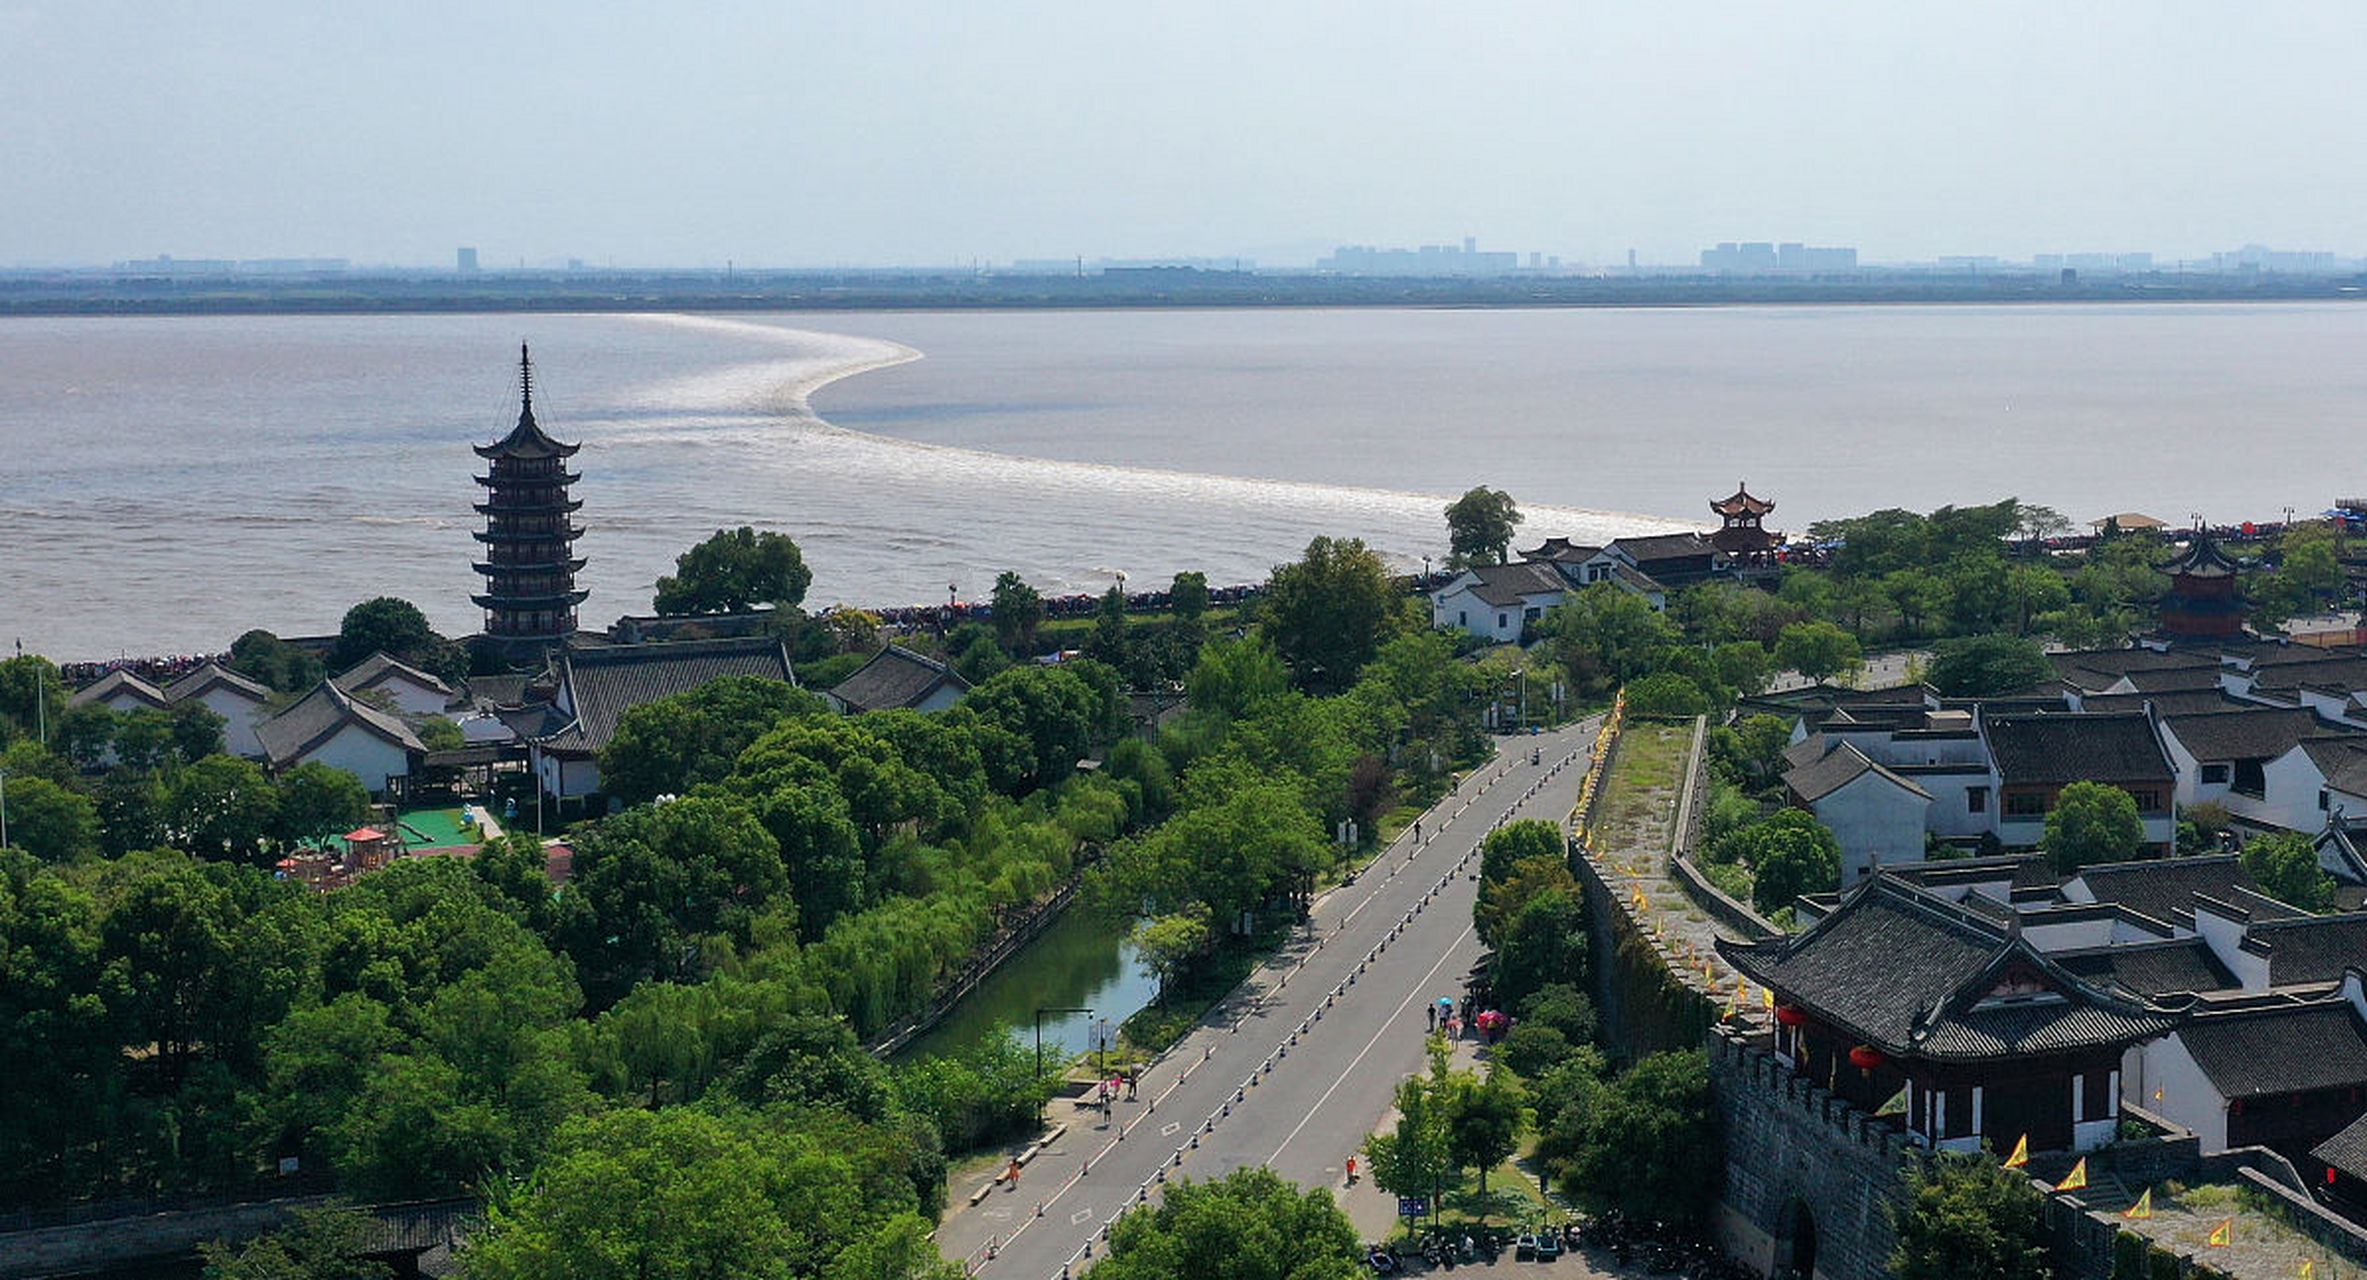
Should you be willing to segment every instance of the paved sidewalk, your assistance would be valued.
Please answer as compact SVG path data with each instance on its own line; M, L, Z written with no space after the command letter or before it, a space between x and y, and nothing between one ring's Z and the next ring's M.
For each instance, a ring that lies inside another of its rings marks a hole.
M1130 1205L1152 1200L1170 1177L1214 1178L1240 1167L1263 1165L1304 1186L1342 1187L1344 1163L1389 1108L1399 1079L1425 1068L1423 1002L1460 992L1481 951L1471 925L1479 841L1513 816L1559 820L1573 804L1598 721L1591 719L1552 733L1499 740L1499 755L1423 817L1424 842L1401 836L1356 879L1317 901L1309 924L1194 1031L1142 1074L1139 1102L1119 1104L1109 1122L1083 1108L1056 1104L1052 1119L1068 1125L1029 1160L1016 1187L995 1187L971 1204L972 1187L951 1187L954 1203L936 1236L942 1251L982 1277L1045 1280L1080 1271L1099 1254L1107 1225Z

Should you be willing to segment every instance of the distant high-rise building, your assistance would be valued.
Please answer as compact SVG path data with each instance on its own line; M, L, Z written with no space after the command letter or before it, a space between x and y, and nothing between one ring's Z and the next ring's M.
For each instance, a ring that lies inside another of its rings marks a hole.
M1700 252L1700 264L1703 269L1724 273L1805 272L1853 271L1857 265L1857 250L1848 247L1826 248L1791 242L1779 245L1771 242L1721 242L1714 247Z
M459 247L456 253L456 270L462 274L472 274L480 271L478 249L474 247Z

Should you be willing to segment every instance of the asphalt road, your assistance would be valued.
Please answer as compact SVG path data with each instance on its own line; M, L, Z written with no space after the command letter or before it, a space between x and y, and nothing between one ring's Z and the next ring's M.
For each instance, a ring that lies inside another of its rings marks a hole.
M1102 1250L1105 1229L1125 1208L1156 1197L1167 1178L1217 1178L1234 1169L1263 1164L1301 1185L1342 1188L1344 1161L1390 1109L1398 1081L1424 1068L1425 1002L1459 994L1482 950L1472 929L1478 844L1493 827L1513 818L1561 819L1575 802L1598 718L1553 733L1499 740L1498 756L1424 817L1421 844L1408 832L1349 883L1318 900L1311 923L1207 1020L1141 1076L1138 1102L1119 1102L1111 1119L1064 1101L1054 1102L1050 1119L1067 1126L1028 1161L1016 1185L994 1187L977 1205L964 1204L973 1187L952 1187L956 1205L937 1233L942 1252L991 1280L1043 1280L1083 1271Z

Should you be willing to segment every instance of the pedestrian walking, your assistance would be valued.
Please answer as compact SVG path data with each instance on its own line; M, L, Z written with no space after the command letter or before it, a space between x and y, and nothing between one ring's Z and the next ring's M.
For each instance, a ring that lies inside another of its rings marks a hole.
M1014 1190L1019 1183L1022 1169L1021 1164L1017 1157L1012 1157L1005 1172L1006 1190Z
M1138 1075L1135 1067L1129 1066L1125 1073L1125 1079L1128 1101L1138 1100Z
M1426 1027L1429 1032L1435 1032L1437 1021L1437 1011L1435 1006L1426 1006Z

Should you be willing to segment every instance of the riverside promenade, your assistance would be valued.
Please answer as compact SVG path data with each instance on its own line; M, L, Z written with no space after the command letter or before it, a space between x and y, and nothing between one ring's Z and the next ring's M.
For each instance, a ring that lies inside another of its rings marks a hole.
M1443 996L1458 996L1482 952L1472 926L1479 844L1492 828L1518 817L1561 821L1575 802L1599 717L1551 733L1500 739L1497 754L1422 818L1423 842L1407 832L1347 883L1316 901L1310 922L1203 1022L1141 1075L1138 1101L1118 1103L1110 1121L1063 1099L1050 1109L1055 1135L1028 1158L1016 1185L950 1187L953 1204L936 1235L943 1254L991 1280L1046 1280L1081 1273L1106 1250L1106 1228L1131 1206L1155 1202L1169 1179L1213 1179L1241 1167L1266 1165L1295 1183L1343 1190L1345 1161L1388 1111L1400 1079L1425 1068L1423 1004ZM1375 1193L1367 1180L1349 1194L1355 1208Z

